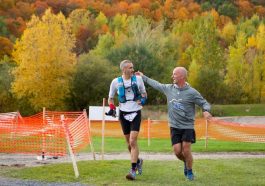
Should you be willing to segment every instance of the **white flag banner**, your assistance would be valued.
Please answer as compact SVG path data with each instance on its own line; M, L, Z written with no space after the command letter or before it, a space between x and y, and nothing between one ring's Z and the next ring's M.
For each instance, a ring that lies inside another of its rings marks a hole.
M99 121L103 120L103 113L106 114L105 113L109 111L109 107L105 107L105 110L103 111L103 107L101 106L89 106L89 120L101 120ZM105 119L107 121L118 121L119 119L119 109L120 108L116 107L116 118L114 117L105 115Z

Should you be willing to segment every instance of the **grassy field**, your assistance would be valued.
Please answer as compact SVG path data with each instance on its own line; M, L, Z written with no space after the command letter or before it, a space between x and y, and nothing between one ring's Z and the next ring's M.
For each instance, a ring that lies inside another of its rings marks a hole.
M197 142L196 143L192 145L192 148L193 152L265 152L265 144L263 143L257 143L237 142L220 141L210 140L208 142L208 147L209 148L205 149L205 141L203 140L197 140ZM149 147L148 144L147 139L139 139L138 142L141 151L148 152L172 152L171 144L170 139L151 139L151 143ZM105 152L123 152L127 151L125 140L122 138L113 138L107 137L104 141L105 145L104 148ZM93 144L96 152L101 152L101 138L99 137L93 137ZM85 151L89 151L89 147L83 150Z
M90 185L135 185L139 186L152 185L156 186L163 185L234 185L265 185L265 175L262 170L264 169L265 165L264 159L226 159L224 160L195 160L193 169L195 174L195 180L191 182L186 180L183 174L183 163L179 161L145 161L143 169L144 170L143 175L137 177L137 180L133 182L125 180L125 175L127 174L130 162L125 160L119 161L86 161L78 162L80 177L75 180L72 165L69 163L65 164L49 165L40 167L16 169L12 168L6 169L5 170L1 169L0 174L3 176L9 176L17 178L21 178L31 180L36 180L48 182L77 182Z

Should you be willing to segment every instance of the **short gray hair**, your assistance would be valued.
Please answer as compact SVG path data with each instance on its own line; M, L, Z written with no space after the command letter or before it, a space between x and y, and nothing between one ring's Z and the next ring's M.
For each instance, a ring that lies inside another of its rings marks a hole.
M130 60L124 60L122 61L121 61L120 65L120 69L123 70L123 69L127 64L132 63Z
M180 67L182 66L178 67L175 67L174 71L175 70L176 70L180 72L181 72L182 76L183 75L186 79L188 75L188 72L186 68L184 67Z

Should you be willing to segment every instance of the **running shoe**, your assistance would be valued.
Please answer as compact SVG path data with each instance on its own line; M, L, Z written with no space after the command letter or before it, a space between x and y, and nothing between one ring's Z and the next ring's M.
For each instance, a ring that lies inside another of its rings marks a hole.
M142 173L143 159L139 159L139 163L137 163L136 169L136 173L139 175L143 174Z
M129 173L126 175L126 179L131 180L135 180L136 176L136 170L131 169Z
M187 173L187 179L191 181L194 180L194 175L192 171L193 170L188 170Z

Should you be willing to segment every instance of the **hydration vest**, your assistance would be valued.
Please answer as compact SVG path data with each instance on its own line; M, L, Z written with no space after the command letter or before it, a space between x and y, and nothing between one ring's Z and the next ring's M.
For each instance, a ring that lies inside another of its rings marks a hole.
M123 79L122 77L118 77L118 99L120 103L124 103L128 101L133 101L140 100L141 98L141 94L137 85L136 77L134 74L131 78L131 87L134 94L134 96L133 100L127 100L125 94L125 88L124 84Z

